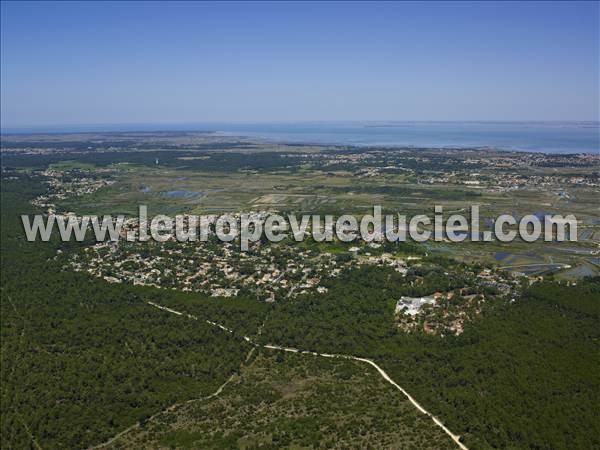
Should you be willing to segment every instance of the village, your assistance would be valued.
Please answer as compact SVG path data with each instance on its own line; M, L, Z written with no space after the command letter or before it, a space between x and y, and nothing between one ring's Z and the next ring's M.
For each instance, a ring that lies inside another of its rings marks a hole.
M240 251L238 242L220 242L214 236L206 242L180 242L173 238L166 242L129 242L125 235L137 229L137 219L128 218L122 231L122 239L117 242L101 242L90 245L68 256L64 269L84 272L108 282L147 286L193 292L218 298L249 297L263 302L274 303L309 295L327 295L327 281L338 277L346 271L369 265L390 268L417 289L426 277L419 274L431 264L423 255L401 254L376 242L341 245L337 241L331 248L293 242L290 238L278 243L252 242L248 252ZM497 269L483 268L466 272L463 267L460 278L464 284L448 289L432 285L426 288L423 295L398 295L393 316L398 329L408 333L416 332L440 335L461 334L465 323L479 315L485 303L499 296L510 300L519 289L519 273L509 274ZM537 186L553 186L558 180L563 185L576 184L597 185L597 175L525 175L510 171L498 175L493 186L484 170L468 171L464 168L436 172L415 168L414 164L426 165L432 161L424 156L402 155L405 166L390 161L390 153L382 151L327 155L308 153L294 153L287 157L318 162L321 166L351 165L357 177L370 177L397 170L417 177L418 183L428 184L451 183L477 188L484 183L490 190L519 189L531 183ZM74 217L74 211L60 211L61 202L66 199L86 196L113 185L118 181L119 168L107 167L90 170L50 168L40 173L47 179L48 192L32 201L33 205L48 213ZM519 155L508 158L498 158L494 165L539 164L547 161L534 155ZM263 220L268 211L256 210L248 213ZM473 158L469 164L479 168L482 161ZM451 270L442 274L446 278L457 277ZM393 157L400 156L401 152L394 152ZM586 160L587 156L577 156Z
M283 301L309 295L316 296L328 294L327 282L346 271L368 266L385 268L404 278L406 286L415 292L428 292L424 296L414 297L399 295L394 314L398 329L404 332L419 332L442 335L462 333L465 322L476 318L485 302L500 297L507 299L514 297L520 288L520 277L497 270L462 265L444 269L431 262L426 255L408 255L388 251L376 242L349 245L341 250L335 244L331 252L303 246L289 239L276 243L258 241L252 244L248 252L241 251L235 242L220 242L214 237L205 242L178 242L174 238L166 242L129 242L125 241L96 243L70 256L65 269L87 273L111 283L121 283L192 292L224 299L241 296L271 303Z
M116 169L99 169L91 171L68 170L68 171L49 168L39 173L47 179L48 192L35 198L31 203L32 205L43 209L48 214L53 214L57 213L56 203L73 196L81 196L94 193L100 189L105 188L114 184L116 180L98 175L100 174L115 173ZM74 212L69 212L64 215L74 215Z

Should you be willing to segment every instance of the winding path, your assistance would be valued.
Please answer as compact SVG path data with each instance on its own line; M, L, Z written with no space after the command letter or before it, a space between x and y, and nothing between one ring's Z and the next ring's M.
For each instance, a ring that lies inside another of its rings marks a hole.
M453 433L435 416L428 411L411 396L405 389L400 386L378 365L370 359L349 355L320 353L269 344L262 345L255 342L247 336L241 336L244 340L257 347L301 354L308 354L321 357L347 359L363 362L370 365L375 368L384 379L397 389L409 400L411 404L421 412L431 418L435 424L439 427L463 450L469 450L460 440L460 436ZM182 312L148 301L149 305L167 312L188 318L194 320L200 320L196 316ZM226 332L234 334L233 330L215 322L208 320L204 321L211 326L217 327ZM222 386L216 393L211 395L210 397L218 395L224 386ZM116 436L124 434L127 430Z

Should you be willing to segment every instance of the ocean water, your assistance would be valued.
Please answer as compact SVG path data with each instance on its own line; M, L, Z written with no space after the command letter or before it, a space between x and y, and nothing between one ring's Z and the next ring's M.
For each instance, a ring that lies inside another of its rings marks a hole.
M600 122L408 122L313 122L291 123L234 123L212 122L165 124L84 125L68 127L3 129L3 133L93 132L134 131L211 131L227 135L246 136L279 143L326 144L361 146L387 146L429 148L455 148L486 147L508 150L553 153L600 153Z
M397 146L443 148L491 147L506 150L558 153L598 153L600 149L600 127L598 122L439 122L381 122L379 123L309 123L287 124L206 124L210 128L227 134L248 136L286 143L305 143L350 145L357 146Z

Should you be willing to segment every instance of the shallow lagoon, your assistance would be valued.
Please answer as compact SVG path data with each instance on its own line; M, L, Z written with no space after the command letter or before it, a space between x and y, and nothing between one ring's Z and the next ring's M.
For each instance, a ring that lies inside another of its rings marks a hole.
M173 190L162 192L162 194L169 197L178 198L196 198L204 196L204 193L202 192L187 190L181 189L177 189L179 190Z

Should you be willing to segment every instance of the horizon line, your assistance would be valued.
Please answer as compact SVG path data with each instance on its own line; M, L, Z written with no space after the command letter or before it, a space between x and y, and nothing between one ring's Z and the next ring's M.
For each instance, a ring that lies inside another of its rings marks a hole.
M262 125L283 124L288 125L311 124L342 124L346 123L359 124L429 123L517 123L560 124L591 123L600 124L600 119L577 119L559 120L525 119L496 120L492 119L456 119L452 120L424 119L355 119L349 120L329 119L327 120L259 120L255 121L243 120L228 120L179 122L108 122L86 123L47 124L25 125L0 125L0 134L32 134L43 133L47 131L70 133L68 129L79 128L78 132L99 132L90 128L105 127L133 127L140 126L144 127L153 126L195 126L218 125ZM149 131L131 128L120 130L109 130L112 131ZM193 131L191 130L165 130L157 129L151 131ZM213 132L219 130L197 130L205 132Z

